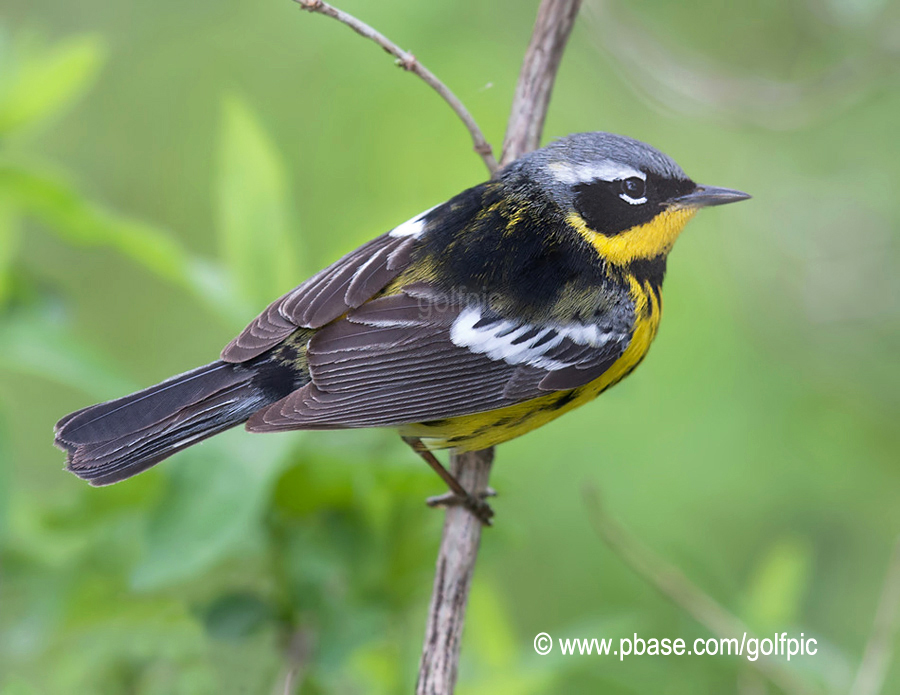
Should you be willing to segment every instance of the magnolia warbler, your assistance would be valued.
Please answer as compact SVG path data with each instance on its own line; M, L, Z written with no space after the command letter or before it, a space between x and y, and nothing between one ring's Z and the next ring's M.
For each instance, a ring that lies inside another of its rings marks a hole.
M464 491L430 453L434 449L479 450L517 437L588 401L629 374L644 357L658 329L667 256L684 225L700 208L749 198L740 191L695 184L671 158L644 143L618 135L596 132L570 135L507 165L490 181L470 188L359 247L272 303L223 350L218 360L131 395L64 416L56 426L56 444L67 452L67 469L96 486L131 477L190 445L244 422L250 432L377 427L396 428L485 521L490 508Z

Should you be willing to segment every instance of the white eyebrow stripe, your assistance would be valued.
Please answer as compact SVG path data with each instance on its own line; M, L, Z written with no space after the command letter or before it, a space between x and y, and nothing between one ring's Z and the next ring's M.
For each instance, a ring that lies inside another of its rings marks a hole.
M549 168L557 180L563 183L571 185L581 183L586 183L598 179L606 181L620 180L633 177L645 180L647 175L643 172L623 163L610 159L606 159L594 163L578 165L572 165L565 162L553 162L549 164Z

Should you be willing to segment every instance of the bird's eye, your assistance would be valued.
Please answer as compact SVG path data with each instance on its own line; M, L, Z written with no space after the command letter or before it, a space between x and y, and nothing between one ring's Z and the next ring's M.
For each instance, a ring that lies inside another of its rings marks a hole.
M645 197L646 184L644 180L638 177L630 177L621 181L621 191L624 198L632 199L627 202L645 202L641 199Z

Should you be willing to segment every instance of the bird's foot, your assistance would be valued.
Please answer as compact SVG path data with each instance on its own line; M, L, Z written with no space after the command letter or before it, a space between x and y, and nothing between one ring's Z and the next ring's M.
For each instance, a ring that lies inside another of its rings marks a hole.
M461 495L451 491L443 494L427 498L426 503L429 507L450 506L463 506L471 512L486 526L492 526L491 519L494 515L494 511L486 501L486 498L496 496L496 491L488 487L484 492L475 495L468 493Z

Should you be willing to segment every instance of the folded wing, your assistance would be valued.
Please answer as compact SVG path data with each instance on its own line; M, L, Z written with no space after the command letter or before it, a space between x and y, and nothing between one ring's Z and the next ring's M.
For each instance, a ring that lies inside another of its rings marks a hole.
M226 362L244 362L257 356L278 344L300 327L319 328L341 316L349 310L360 306L383 288L408 265L410 253L416 241L414 236L393 236L389 232L365 244L318 273L271 304L240 334L225 347L220 358Z
M574 389L596 379L620 357L630 341L630 323L624 320L606 326L602 321L539 326L504 318L479 305L454 305L436 291L420 284L395 295L374 299L318 331L310 341L307 354L312 382L253 416L247 424L252 431L354 427L390 426L448 418L497 409L556 391Z

